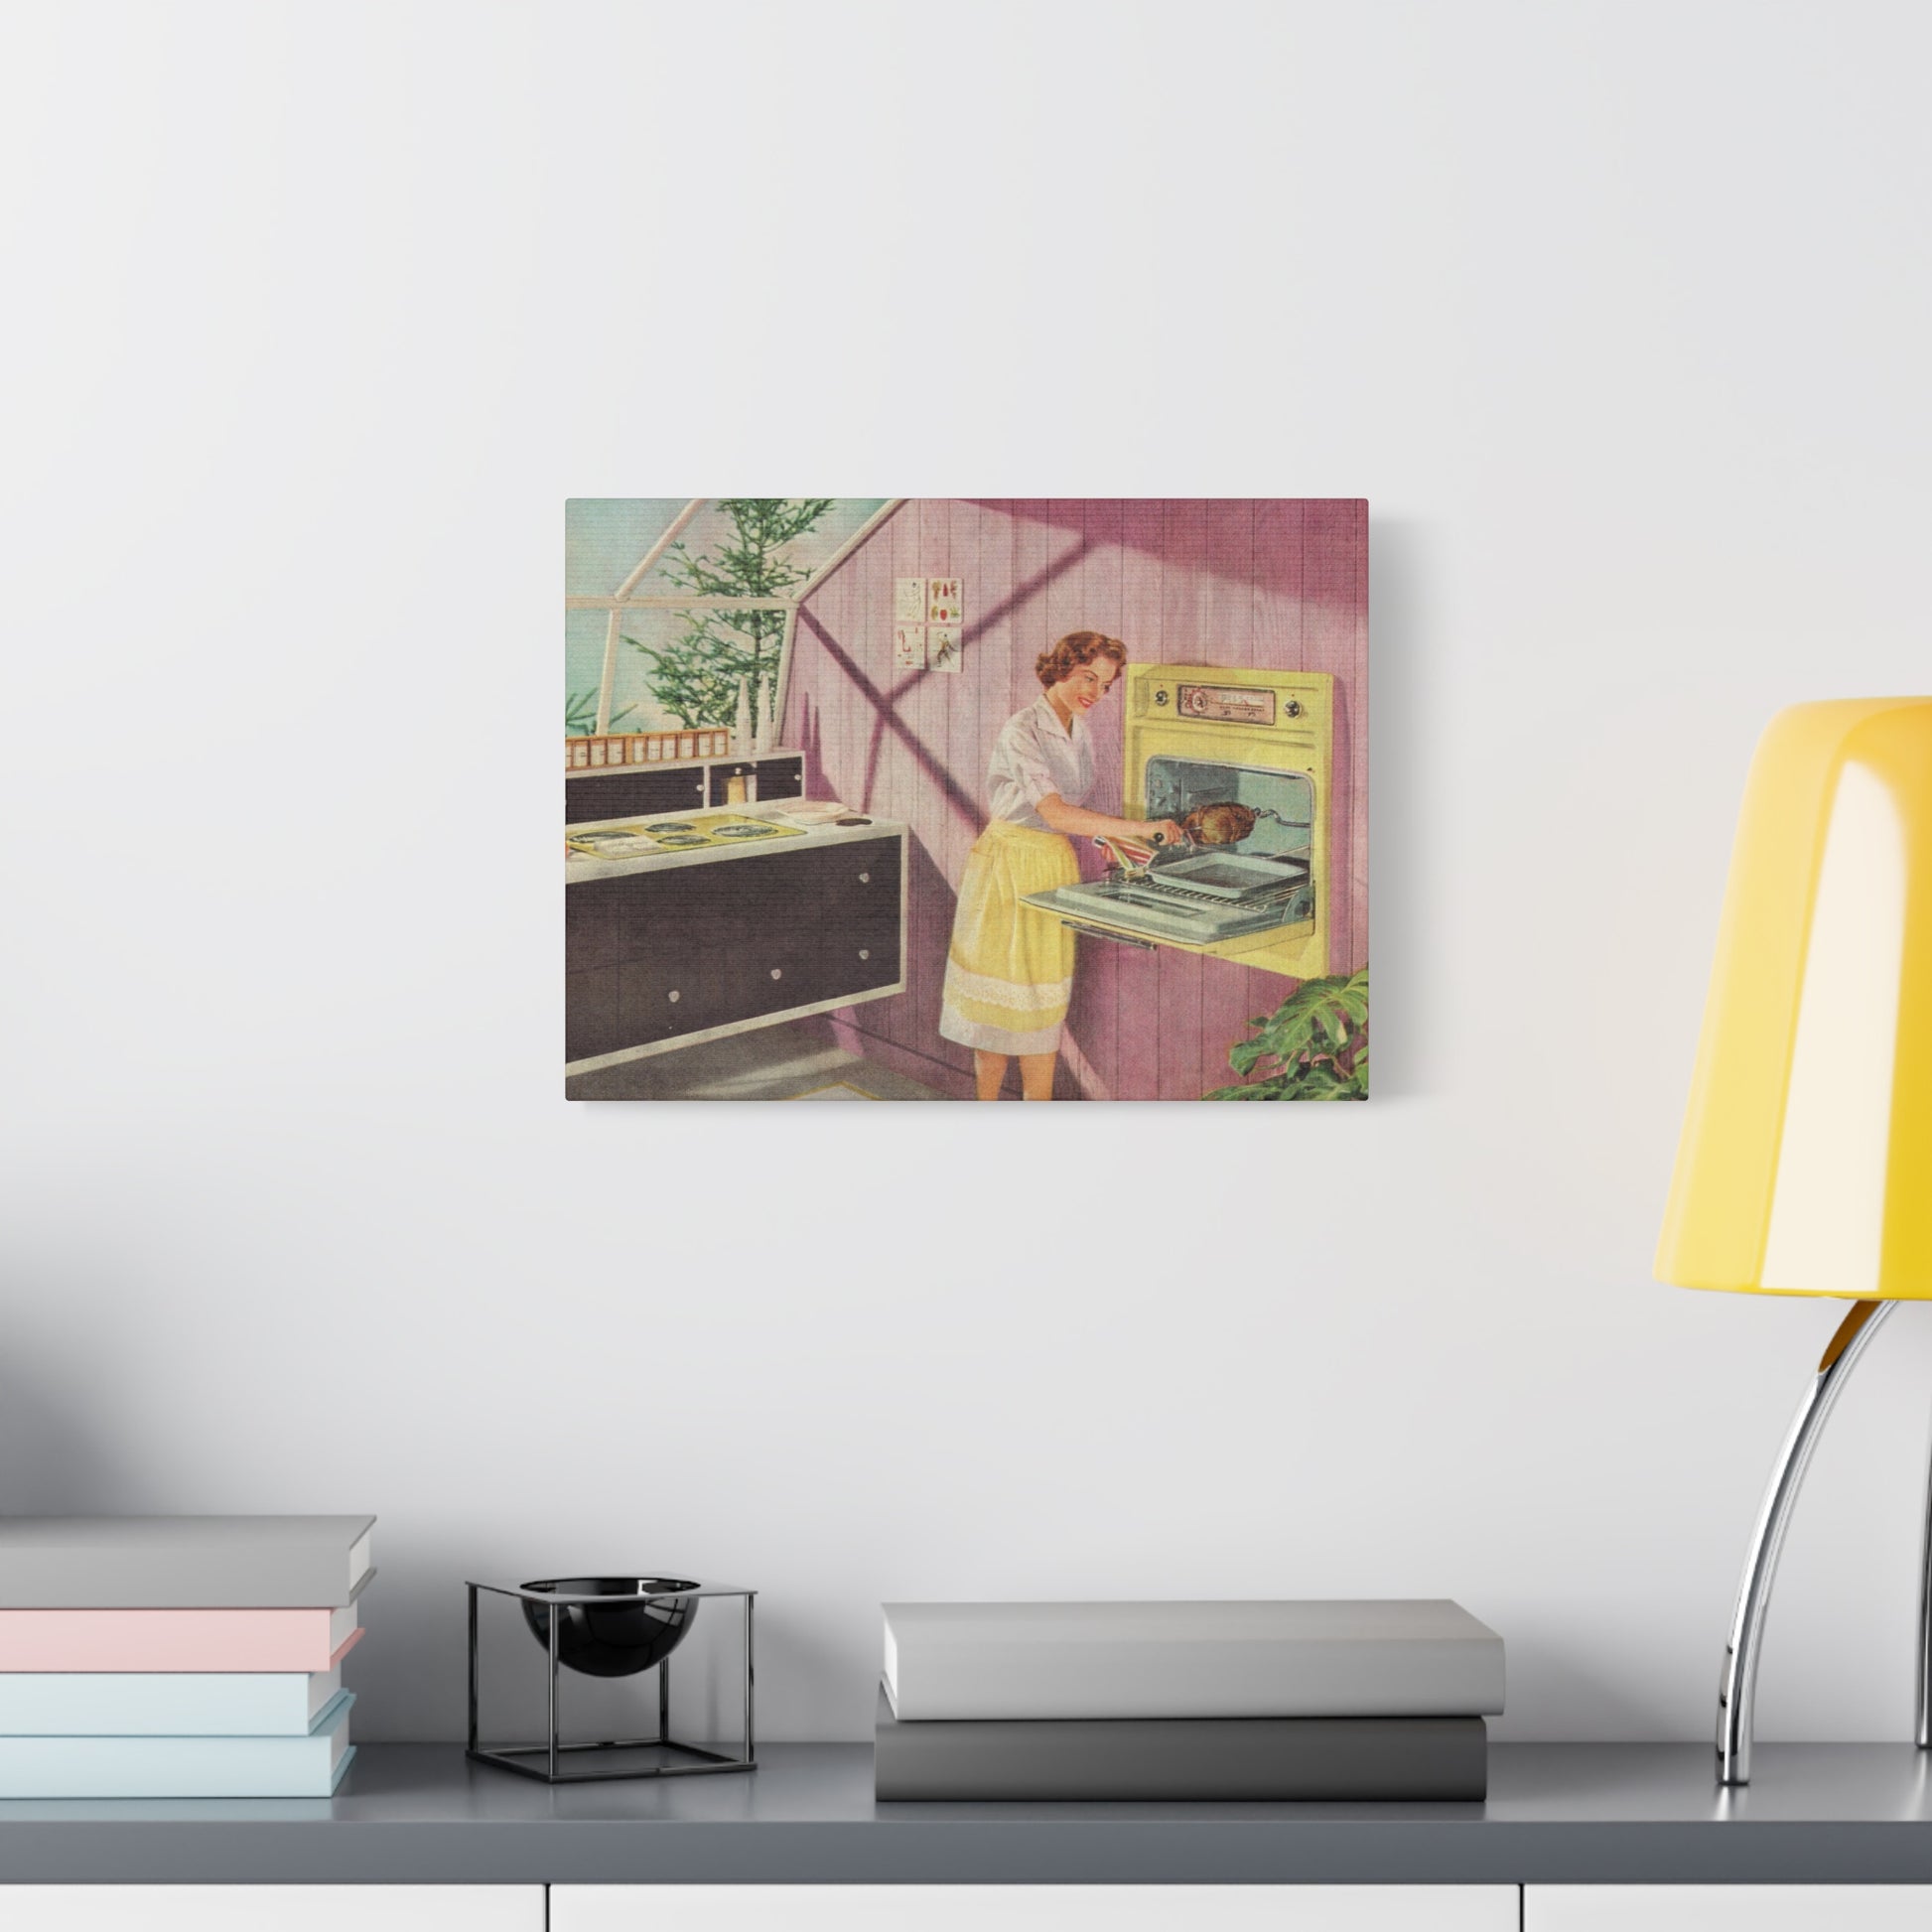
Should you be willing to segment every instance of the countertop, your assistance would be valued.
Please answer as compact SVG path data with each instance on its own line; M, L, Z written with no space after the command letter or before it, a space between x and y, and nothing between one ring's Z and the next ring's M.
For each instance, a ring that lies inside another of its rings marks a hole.
M1909 1745L1758 1745L1749 1788L1720 1792L1710 1746L1689 1744L1492 1745L1490 1800L1477 1805L1046 1805L874 1804L870 1744L767 1744L754 1773L555 1789L467 1761L457 1745L364 1744L332 1801L0 1801L0 1880L12 1882L925 1882L1613 1883L1839 1882L1932 1883L1932 1763Z
M786 828L791 835L677 851L657 852L620 859L604 859L572 854L566 859L566 881L570 884L741 859L755 855L809 850L844 843L903 835L908 828L902 823L869 816L866 824L854 826L827 825L813 828ZM670 828L683 821L726 817L771 817L771 812L757 804L653 815L633 814L611 820L569 825L567 832L573 835L627 826Z

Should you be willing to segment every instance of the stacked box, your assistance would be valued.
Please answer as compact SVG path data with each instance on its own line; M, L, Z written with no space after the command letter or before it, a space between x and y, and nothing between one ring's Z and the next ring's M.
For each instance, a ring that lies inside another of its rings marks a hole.
M1451 1601L1418 1600L886 1604L885 1657L875 1736L876 1794L880 1800L1120 1800L1480 1801L1486 1794L1486 1717L1502 1711L1505 1666L1501 1638Z
M361 1636L359 1595L371 1577L371 1516L15 1518L0 1520L0 1798L329 1797L354 1756L347 1734L352 1695L342 1688L342 1660Z

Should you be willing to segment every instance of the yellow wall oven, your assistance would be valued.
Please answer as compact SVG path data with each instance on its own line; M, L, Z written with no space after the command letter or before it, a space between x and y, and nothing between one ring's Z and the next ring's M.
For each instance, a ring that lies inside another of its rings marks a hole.
M1169 946L1231 959L1303 980L1328 972L1333 681L1329 674L1191 665L1130 665L1126 671L1123 811L1129 818L1185 820L1198 836L1183 847L1160 850L1146 866L1116 866L1105 879L1030 896L1027 903L1088 934L1150 948Z

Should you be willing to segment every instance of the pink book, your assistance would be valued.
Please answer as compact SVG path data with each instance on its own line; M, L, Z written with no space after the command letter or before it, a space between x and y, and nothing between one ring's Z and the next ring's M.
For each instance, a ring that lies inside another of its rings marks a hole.
M331 1670L362 1635L357 1605L352 1603L336 1608L210 1608L205 1609L0 1608L0 1672L266 1672L307 1673Z

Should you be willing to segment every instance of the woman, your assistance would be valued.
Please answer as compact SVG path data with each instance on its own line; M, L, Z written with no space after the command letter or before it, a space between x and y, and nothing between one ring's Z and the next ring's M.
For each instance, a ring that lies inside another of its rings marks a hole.
M944 986L941 1035L974 1050L977 1098L998 1099L1011 1056L1019 1056L1024 1099L1050 1100L1061 1031L1070 997L1075 935L1052 914L1022 903L1026 896L1076 882L1080 875L1069 835L1104 835L1143 841L1180 842L1180 828L1172 821L1130 821L1083 809L1096 775L1086 713L1105 696L1128 659L1124 643L1095 630L1079 630L1062 637L1035 661L1043 696L1005 723L995 747L988 775L992 821L972 848L960 890Z

